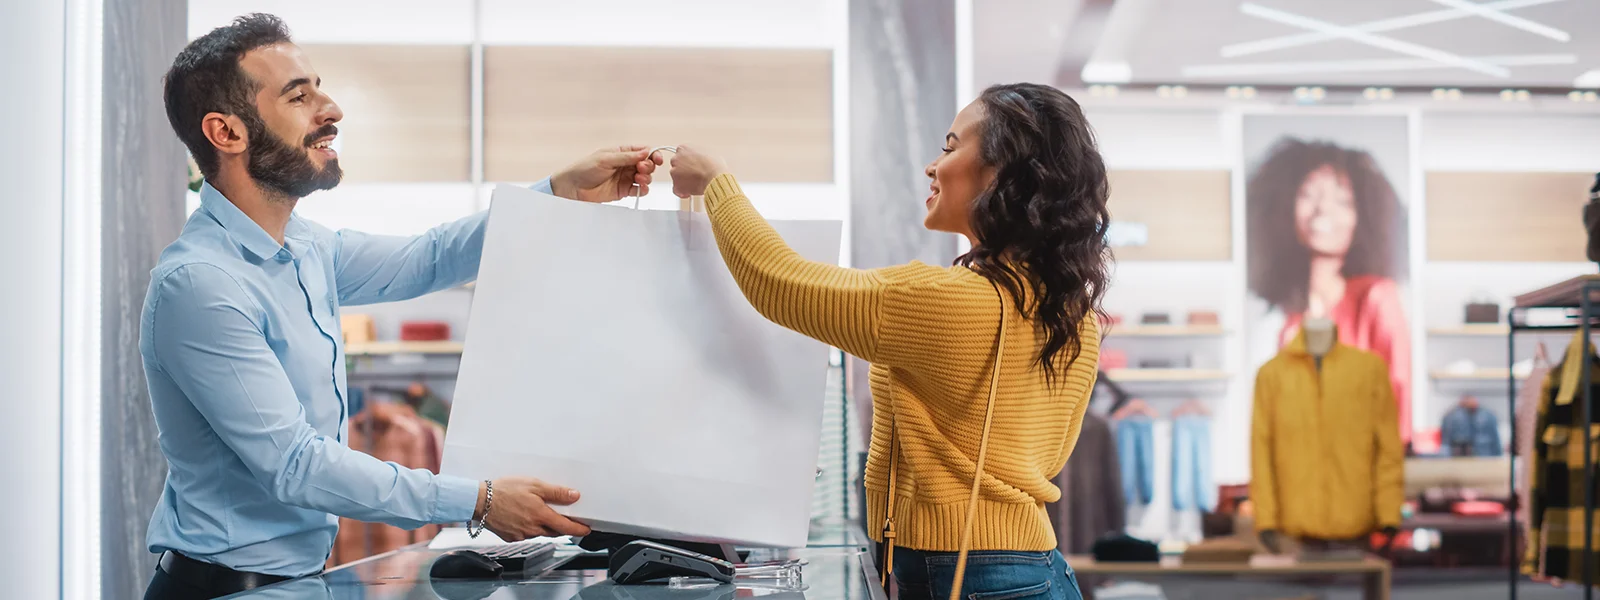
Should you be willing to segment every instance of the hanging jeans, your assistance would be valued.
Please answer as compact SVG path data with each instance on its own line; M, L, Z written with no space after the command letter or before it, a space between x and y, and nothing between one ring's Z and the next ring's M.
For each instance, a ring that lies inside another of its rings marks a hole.
M1152 502L1154 491L1154 456L1152 420L1141 417L1132 417L1122 419L1116 422L1115 434L1125 502L1130 505L1147 505Z
M1179 417L1173 421L1172 485L1173 507L1177 511L1198 510L1210 513L1216 509L1216 495L1213 490L1210 469L1210 440L1208 419L1200 416L1191 415Z

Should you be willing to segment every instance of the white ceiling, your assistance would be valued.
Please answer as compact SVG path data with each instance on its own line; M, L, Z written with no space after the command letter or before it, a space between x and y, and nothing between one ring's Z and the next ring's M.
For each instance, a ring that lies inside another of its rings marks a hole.
M1460 87L1572 87L1583 74L1594 70L1592 87L1600 85L1600 0L1116 0L1097 40L1089 71L1136 83L1179 83ZM1076 86L1080 81L1063 81L1058 72L1075 67L1061 50L1064 40L1049 34L1068 30L1083 11L1045 8L1091 4L1034 0L988 0L975 3L975 78L977 83L1024 79ZM1313 42L1266 49L1254 42L1293 39L1287 36L1321 37Z

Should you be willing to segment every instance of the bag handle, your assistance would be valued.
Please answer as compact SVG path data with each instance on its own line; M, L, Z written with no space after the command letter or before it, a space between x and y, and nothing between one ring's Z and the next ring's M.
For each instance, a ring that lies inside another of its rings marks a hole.
M687 199L687 206L680 204L680 209L689 212L706 212L705 203L703 196L694 196ZM654 156L655 153L664 151L676 154L678 150L677 146L658 146L651 149L647 154L647 159ZM637 184L633 184L632 188L634 192L632 209L638 210L640 204L642 188Z
M986 405L985 417L980 442L973 481L969 494L968 509L965 517L951 593L950 600L959 600L970 546L972 526L976 516L977 504L985 463L1005 345L1007 313L1003 295L996 289L1001 301L1001 311L996 353ZM893 556L895 545L894 519L898 453L897 419L891 417L889 479L887 493L886 515L882 537L884 541L884 565L881 570L880 584L887 590L893 570Z

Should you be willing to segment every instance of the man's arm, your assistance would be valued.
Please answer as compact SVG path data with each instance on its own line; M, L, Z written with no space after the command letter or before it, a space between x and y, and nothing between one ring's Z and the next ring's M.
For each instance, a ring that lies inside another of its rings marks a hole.
M156 360L224 442L278 502L365 521L380 522L409 529L428 524L466 521L473 516L479 497L479 482L386 463L351 449L312 428L291 383L256 322L257 305L228 273L210 265L196 264L180 268L161 280L156 302L152 338Z
M481 258L488 213L483 211L453 222L438 226L421 235L412 237L374 235L351 230L342 230L336 233L333 261L336 282L341 305L358 305L405 300L469 282L476 278ZM552 194L551 180L547 179L532 186L535 191Z

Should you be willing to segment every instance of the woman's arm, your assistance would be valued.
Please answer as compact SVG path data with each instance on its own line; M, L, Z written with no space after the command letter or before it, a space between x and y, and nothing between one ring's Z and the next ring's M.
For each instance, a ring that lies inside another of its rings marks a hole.
M736 282L756 310L774 322L873 362L880 360L881 327L891 286L920 270L924 277L944 275L944 270L922 265L909 265L878 270L851 269L805 259L792 249L754 208L730 173L715 178L705 191L707 209L720 252Z

